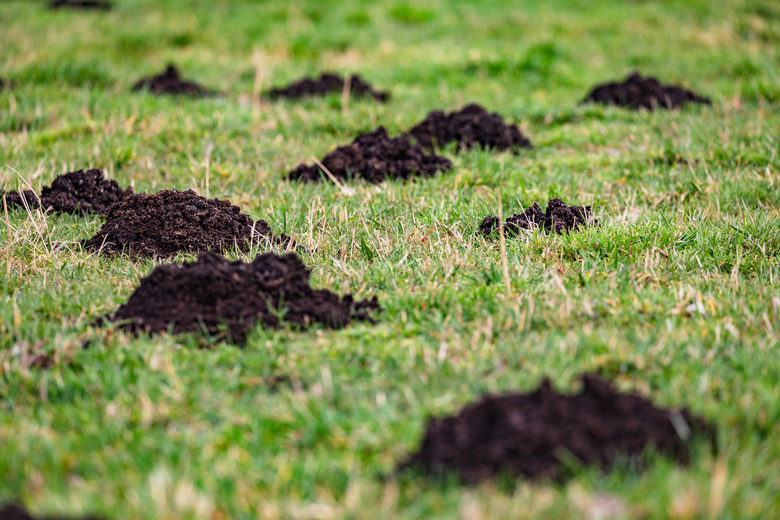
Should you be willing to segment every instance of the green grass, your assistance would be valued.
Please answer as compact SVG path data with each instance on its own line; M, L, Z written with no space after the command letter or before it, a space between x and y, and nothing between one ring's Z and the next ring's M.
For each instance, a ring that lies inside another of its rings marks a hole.
M95 166L138 191L193 188L206 194L204 156L211 150L209 195L229 198L253 217L266 219L275 231L292 233L313 252L305 255L314 286L379 298L383 310L376 325L356 324L339 331L254 330L245 349L191 335L135 338L90 324L122 303L154 263L89 256L76 243L99 229L101 219L10 212L0 228L0 502L19 498L35 513L97 513L109 518L584 518L609 496L621 500L624 516L654 518L780 518L780 260L780 140L780 10L772 0L614 2L404 1L119 1L111 13L49 12L40 1L5 1L0 6L0 76L12 80L14 89L0 91L0 187L15 189L20 175L38 189L65 171ZM586 371L598 371L665 406L687 405L718 425L717 450L698 443L688 468L655 458L646 471L582 472L568 483L462 486L411 476L384 478L418 444L428 416L448 414L487 392L533 389L545 375L565 391ZM392 134L405 130L434 108L453 109L473 100L519 124L537 148L516 155L478 151L454 155L454 172L413 183L354 184L355 195L342 194L334 185L294 185L281 180L283 173L382 123ZM507 241L509 285L503 277L499 243L476 236L475 229L501 198L505 214L553 196L593 206L603 226L565 236L530 235ZM593 84L626 76L633 69L693 88L714 100L714 106L651 114L578 104ZM359 100L341 108L339 97L263 105L254 111L249 100L257 63L262 63L265 88L325 69L359 73L394 96L386 106ZM128 92L135 79L161 70L171 60L187 75L225 94L215 99L156 98ZM44 370L31 363L40 352L52 356L53 366Z

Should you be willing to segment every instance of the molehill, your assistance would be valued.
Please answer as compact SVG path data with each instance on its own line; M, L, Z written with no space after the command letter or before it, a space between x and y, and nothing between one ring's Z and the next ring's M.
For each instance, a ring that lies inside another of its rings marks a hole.
M44 517L33 517L21 506L13 504L7 504L0 507L0 519L5 520L101 520L96 517L85 517L80 519L48 516Z
M375 90L371 85L358 75L350 75L347 80L334 73L323 73L317 78L304 78L283 87L272 88L268 92L268 97L272 99L278 99L282 98L293 99L312 96L322 96L332 93L340 93L344 91L345 81L349 81L349 95L356 97L369 96L380 102L386 102L389 98L389 93Z
M214 95L214 92L192 81L182 79L178 70L174 65L169 64L163 72L157 75L143 78L138 81L133 85L132 90L137 91L147 90L151 93L157 95L162 94L185 95L196 97L205 97Z
M652 111L657 108L666 109L678 109L689 103L695 103L711 105L711 100L677 85L661 83L653 76L643 77L635 71L622 82L615 82L598 85L587 95L583 102L593 102L607 105L611 104L637 110L643 108Z
M505 232L510 236L518 235L520 229L532 230L538 227L551 232L560 233L571 231L579 227L584 227L598 224L593 217L591 206L567 206L561 199L556 198L549 200L545 213L536 202L522 213L513 215L505 220L504 226ZM480 224L479 232L487 237L498 232L499 220L497 216L491 215L484 218Z
M49 3L49 9L69 8L91 10L108 10L112 8L112 4L110 2L101 0L55 0Z

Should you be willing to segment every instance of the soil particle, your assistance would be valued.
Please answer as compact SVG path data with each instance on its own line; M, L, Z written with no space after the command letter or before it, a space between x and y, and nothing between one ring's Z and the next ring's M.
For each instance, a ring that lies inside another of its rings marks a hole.
M214 92L194 82L182 79L178 70L174 65L169 64L163 72L155 76L143 78L138 81L133 85L132 90L135 91L147 90L151 93L156 95L163 94L186 95L198 97L213 96Z
M76 518L58 517L44 516L46 517L32 517L23 507L13 504L7 504L0 507L0 519L5 520L76 520ZM100 520L96 517L83 517L82 520Z
M99 0L54 0L49 5L50 9L67 8L83 9L102 10L107 10L111 9L112 5L110 2Z
M197 261L180 265L159 265L143 280L129 299L109 320L122 323L119 328L135 333L151 333L171 330L173 333L203 331L211 335L223 336L226 332L235 343L243 343L248 331L258 322L265 326L276 326L283 322L303 327L319 323L331 328L342 328L355 319L372 321L370 312L379 309L376 298L356 302L350 294L342 297L328 290L315 290L309 284L310 272L296 254L289 253L282 256L271 253L259 255L253 262L231 261L211 252L199 257Z
M513 215L506 220L504 227L508 235L512 236L518 234L520 229L531 230L539 227L551 232L560 233L571 231L581 226L588 226L597 225L597 221L593 217L592 206L568 206L561 200L556 198L549 201L546 211L542 212L541 208L536 202L522 213ZM498 217L492 215L484 218L479 227L479 233L488 236L498 231L499 223Z
M500 150L516 150L520 148L532 148L531 143L520 131L516 126L505 124L502 117L496 113L489 113L481 106L477 104L470 104L460 110L446 114L441 111L431 111L424 120L412 128L408 133L421 146L427 149L444 146L451 142L456 142L459 150L477 147Z
M583 102L594 102L607 105L612 104L633 109L645 108L653 112L656 108L671 109L678 109L688 103L697 103L711 105L711 100L695 93L680 86L671 84L663 85L653 76L643 77L635 71L620 83L614 82L596 86L588 95Z
M95 236L81 243L85 248L111 254L123 252L133 257L146 257L169 258L181 252L198 253L210 250L221 252L236 247L245 251L252 242L270 240L278 244L286 244L290 240L286 235L274 236L266 222L262 219L255 222L227 200L209 199L198 195L193 191L164 190L154 194L137 194L129 196L110 208L106 215L106 222Z
M268 97L272 99L286 98L291 99L296 99L309 96L322 96L332 93L341 93L344 89L345 79L335 73L322 73L319 78L305 78L283 87L275 88L268 90ZM386 102L389 98L389 93L375 90L370 84L357 75L348 76L350 95L357 97L370 96L381 102Z
M116 181L104 178L103 172L97 169L91 169L86 171L80 170L58 176L51 185L42 188L40 198L31 190L17 191L11 191L5 195L8 207L23 209L27 206L31 209L41 207L46 210L63 213L88 214L88 213L103 214L114 204L132 194L132 188L122 189Z
M380 183L387 179L407 179L418 176L432 176L438 171L445 171L451 169L452 165L448 159L434 154L430 154L417 145L413 145L405 135L390 139L384 127L380 127L375 131L360 135L349 145L339 147L324 157L320 163L335 177L340 180L359 177L369 182ZM304 181L320 181L325 175L318 165L307 166L302 164L288 174L288 179Z
M544 381L537 390L526 394L518 393L484 397L479 402L467 406L455 415L429 421L420 450L400 465L401 469L413 467L437 476L452 472L466 483L475 483L500 474L531 479L564 480L572 472L572 461L583 466L596 466L606 471L621 459L641 466L648 449L672 458L683 465L689 461L689 443L691 436L703 434L712 438L713 428L700 418L692 416L687 409L678 410L659 408L649 401L636 394L617 392L607 381L588 375L582 377L582 389L579 394L565 395L552 390L549 380Z

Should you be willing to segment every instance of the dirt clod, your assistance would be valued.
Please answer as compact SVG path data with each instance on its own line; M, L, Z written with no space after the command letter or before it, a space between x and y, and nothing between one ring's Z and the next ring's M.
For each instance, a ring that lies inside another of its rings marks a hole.
M408 133L419 145L427 149L431 149L444 146L451 142L456 142L459 149L469 149L477 147L500 150L516 150L520 148L532 148L531 143L520 131L516 126L505 124L502 117L496 113L489 113L481 106L477 104L470 104L460 110L446 114L442 111L431 111L424 120L413 127Z
M349 295L341 297L328 290L315 290L309 284L309 271L297 255L291 253L281 256L271 253L259 255L253 262L229 261L214 253L207 253L194 262L181 265L158 265L147 278L142 279L137 289L109 320L122 323L120 328L136 333L140 332L151 333L170 330L174 333L203 331L210 335L222 336L226 333L237 343L243 342L248 331L258 322L265 326L276 326L283 322L303 327L318 323L333 328L342 328L353 320L372 320L369 312L380 309L375 298L357 302Z
M0 507L0 519L5 520L78 520L74 518L69 519L65 517L53 517L49 516L43 517L32 517L23 507L13 504L7 504ZM85 517L80 520L99 520L97 517Z
M711 105L711 100L695 93L680 86L671 84L664 85L653 76L643 77L635 71L622 82L615 82L598 85L589 93L583 102L593 102L607 105L611 104L634 109L644 108L651 111L657 108L668 109L678 109L689 103L695 103Z
M453 473L466 483L475 483L503 473L516 477L562 480L571 473L572 465L596 466L606 471L620 460L641 464L648 449L670 457L682 464L689 462L689 442L693 436L702 434L711 438L712 428L703 419L692 416L687 409L678 410L659 408L649 401L636 394L617 392L607 381L591 376L582 376L582 391L573 395L560 394L553 390L549 381L544 381L537 390L524 394L518 393L485 397L454 415L429 421L420 450L400 465L401 469L413 467L434 475Z
M520 229L532 230L538 227L551 232L560 233L571 231L581 226L583 227L596 225L591 206L568 206L561 200L556 198L550 200L544 213L536 202L522 213L513 215L506 220L504 227L507 234L511 236L518 234ZM499 221L498 217L492 215L484 218L480 224L479 233L488 236L498 231Z
M234 247L245 251L253 242L268 240L284 245L290 240L286 235L274 236L266 222L262 219L255 222L227 200L209 199L198 195L193 191L164 190L154 194L137 194L129 196L110 208L106 215L106 222L95 236L83 242L84 248L109 254L124 253L134 257L148 257L169 258L181 252L198 253L210 250L221 252Z
M103 214L114 204L132 194L132 188L122 189L116 181L105 178L103 172L97 169L91 169L86 171L80 170L57 176L50 186L43 187L39 199L32 190L12 191L5 195L9 209L14 208L23 209L27 206L31 209L41 207L46 210L63 213L88 214L88 213Z
M110 2L101 0L54 0L49 5L50 9L68 8L100 10L107 10L111 9L112 5Z
M283 98L294 99L311 96L322 96L332 93L340 93L344 91L345 79L335 73L323 73L317 78L303 78L284 87L273 88L268 91L268 98L277 99ZM358 75L352 75L347 78L349 82L349 92L351 96L357 97L370 96L381 102L386 102L389 98L389 93L375 90L371 85Z
M157 75L143 78L138 81L133 85L132 90L137 91L147 90L151 93L156 95L163 94L186 95L197 97L205 97L214 95L214 92L192 81L182 79L178 70L174 65L169 64L163 72Z
M430 154L417 145L413 145L405 135L390 139L384 127L380 127L375 131L360 135L349 145L339 147L324 157L320 163L335 177L340 180L359 177L369 182L380 183L387 179L407 179L418 176L432 176L438 171L447 171L453 166L448 159L434 154ZM318 165L307 166L302 164L288 174L288 179L304 181L320 181L325 175Z

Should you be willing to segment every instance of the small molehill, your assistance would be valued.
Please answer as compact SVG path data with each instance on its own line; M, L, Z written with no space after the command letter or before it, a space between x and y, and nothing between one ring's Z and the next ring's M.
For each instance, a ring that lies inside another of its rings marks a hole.
M588 95L583 102L592 102L610 105L610 104L633 109L639 109L644 108L653 112L656 108L667 109L678 109L689 103L694 103L711 105L711 100L695 93L680 86L671 84L664 85L653 76L643 77L638 73L634 72L623 81L603 84L596 86Z
M147 90L151 93L157 95L162 94L185 95L197 97L205 97L214 95L214 92L192 81L182 79L178 70L174 65L169 64L163 72L155 76L143 78L135 83L132 88L133 91L138 91Z
M592 376L583 376L581 393L570 395L556 393L547 379L533 392L484 397L479 402L467 406L453 416L429 420L420 450L400 465L401 469L412 467L433 475L456 474L464 483L475 483L502 474L518 478L562 480L571 473L573 465L596 466L606 471L620 460L640 465L648 451L660 453L684 464L689 461L689 443L694 436L702 434L712 436L713 428L700 418L692 416L687 409L678 410L659 408L649 401L636 394L617 392L608 382Z
M105 214L113 204L132 194L132 188L121 188L116 181L105 178L103 172L97 169L91 169L86 171L80 170L58 176L51 185L42 188L39 198L32 190L12 191L5 195L9 209L41 208L55 212L78 214Z
M54 0L49 5L49 9L69 8L91 10L108 10L112 8L112 4L110 2L101 0Z
M379 127L376 131L360 135L349 145L339 147L324 157L320 163L335 177L340 180L355 178L360 178L373 183L380 183L387 179L409 179L415 177L426 177L434 175L438 171L445 171L451 169L452 165L448 159L434 154L429 154L419 146L412 144L405 135L390 139L384 127ZM288 179L304 181L318 181L327 177L318 165L307 166L302 164L288 174Z
M278 244L286 244L290 240L286 235L274 236L266 221L262 220L254 221L227 200L209 199L198 195L193 191L164 190L154 194L137 194L129 196L110 208L106 215L106 222L95 236L82 242L84 248L109 254L124 253L132 257L146 257L169 258L179 253L199 253L211 250L221 252L235 247L244 251L254 242L270 240Z
M357 302L349 295L341 297L328 290L315 290L309 284L309 272L297 255L291 253L281 256L271 253L259 255L253 262L229 261L214 253L207 253L194 262L181 265L159 265L143 280L129 299L108 320L121 323L120 328L135 333L152 333L168 331L175 333L200 331L219 336L226 334L237 343L243 342L248 331L259 322L264 326L277 326L283 322L303 327L318 323L331 328L342 328L355 319L371 321L370 312L379 309L376 298Z
M496 113L489 113L481 106L477 104L470 104L460 110L446 114L442 111L431 111L424 120L412 128L408 133L419 145L429 150L446 145L451 142L456 142L458 149L470 149L476 147L499 150L516 150L520 148L532 148L531 143L520 131L516 126L505 124L502 117Z
M551 232L560 233L571 231L579 227L597 225L597 221L593 217L592 206L568 206L560 199L555 198L550 200L544 213L536 202L521 214L515 214L508 218L504 224L504 228L507 234L512 236L518 234L520 229L532 230L538 227ZM499 232L499 218L492 215L484 218L479 227L479 232L486 236Z
M31 516L23 507L13 504L7 504L0 507L0 519L5 520L77 520L76 518L56 517L52 516L36 517ZM96 517L83 517L79 520L100 520Z
M345 88L345 81L349 81L349 95L356 97L369 96L380 102L386 102L389 98L389 93L375 90L371 85L358 75L351 75L346 79L334 73L323 73L317 78L303 78L284 87L273 88L268 91L267 96L272 99L297 99L312 96L322 96L333 93L342 93Z

